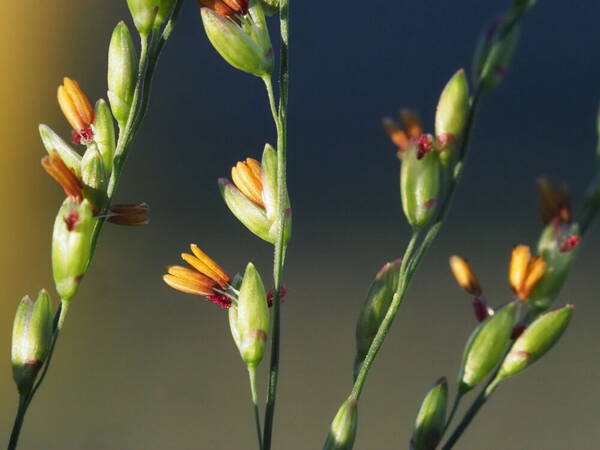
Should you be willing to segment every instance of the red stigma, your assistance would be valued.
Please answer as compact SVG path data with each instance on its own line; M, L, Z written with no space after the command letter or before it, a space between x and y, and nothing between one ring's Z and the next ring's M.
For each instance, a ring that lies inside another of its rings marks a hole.
M72 129L71 139L74 144L82 145L86 145L91 144L94 140L94 134L90 125L78 131Z
M267 302L269 307L272 307L273 303L274 295L274 290L272 289L271 288L267 294ZM284 285L282 285L279 292L280 292L280 298L283 302L283 298L287 295L288 291L287 287Z
M568 252L572 250L576 247L578 246L581 241L581 237L575 235L571 235L571 236L566 237L563 241L560 247L560 251L564 253L564 252Z
M231 306L232 302L230 298L225 295L221 294L214 294L216 295L208 296L207 299L222 308L227 309Z
M73 231L79 219L79 215L77 211L70 211L63 219L67 228L69 232Z
M416 142L418 147L417 152L417 159L421 159L432 149L433 143L431 136L424 134L418 138Z

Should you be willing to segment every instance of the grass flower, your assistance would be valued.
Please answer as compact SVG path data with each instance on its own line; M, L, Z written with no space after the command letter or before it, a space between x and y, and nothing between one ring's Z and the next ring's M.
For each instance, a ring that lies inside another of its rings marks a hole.
M230 296L227 292L230 288L231 277L213 260L209 257L195 244L191 244L190 248L193 254L185 253L181 254L182 259L192 267L174 265L167 267L167 273L163 277L164 282L171 287L182 292L190 294L204 296L210 301L224 308L231 306L232 300Z
M223 16L227 17L234 18L236 14L247 14L248 8L249 0L198 0L199 4L212 10Z
M570 223L572 220L572 212L570 196L566 184L561 184L557 186L553 186L551 182L546 178L541 177L537 181L537 185L539 197L539 210L544 224L548 224L556 220L562 223Z
M519 300L524 301L528 300L531 293L544 274L547 265L543 258L539 256L532 256L529 247L524 245L516 245L512 252L509 268L509 281L513 291Z
M57 152L51 151L48 156L43 157L41 161L42 166L47 173L62 187L66 195L75 199L80 203L83 199L83 195L82 182L70 168L66 165Z
M265 202L263 198L263 173L261 163L252 158L247 158L245 161L237 163L231 170L231 174L233 182L238 189L251 201L262 208L265 208Z
M401 160L413 141L416 141L423 133L423 129L420 121L416 114L408 110L404 109L399 112L398 121L388 117L382 119L382 126L392 141L398 148L398 156Z
M128 226L141 226L149 223L148 215L149 209L149 205L146 203L137 203L135 204L128 204L112 205L109 210L107 221L114 224Z
M93 141L93 131L91 127L94 120L94 110L88 98L82 90L77 82L65 76L63 81L63 85L59 86L57 94L58 103L65 117L73 129L72 134L72 139L74 143L81 144L87 144Z
M481 295L482 293L481 287L471 267L467 261L459 256L454 255L450 259L450 267L455 278L460 287L470 294L477 297Z

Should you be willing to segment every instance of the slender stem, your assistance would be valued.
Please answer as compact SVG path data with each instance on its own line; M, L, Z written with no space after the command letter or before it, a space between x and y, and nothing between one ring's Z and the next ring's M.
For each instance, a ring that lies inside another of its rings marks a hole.
M24 420L26 410L25 401L26 400L24 395L20 395L19 400L18 407L9 442L7 449L10 450L15 450L17 447L20 434Z
M442 450L451 450L456 443L477 414L480 409L488 400L498 386L499 382L496 378L492 378L486 386L480 393L471 406L451 436L442 448Z
M263 79L267 92L269 103L270 108L277 130L278 136L279 134L280 124L280 120L274 92L271 76L264 76Z
M419 238L419 232L413 232L411 238L403 256L400 271L397 289L393 297L392 301L364 360L355 381L351 394L354 398L359 399L366 380L367 376L391 326L398 310L403 300L410 278L407 273L406 270Z
M256 427L258 442L259 450L263 450L262 439L262 433L261 429L259 408L258 401L256 382L256 367L248 367L249 378L251 391L252 401L254 406L254 410Z
M460 389L456 396L450 413L446 421L442 435L443 436L449 427L457 411L462 399L464 395L464 391L463 393Z
M279 372L280 334L280 317L281 289L286 246L286 216L290 207L288 199L286 175L287 129L287 107L289 76L288 65L288 22L289 0L280 0L280 36L281 40L280 49L279 91L280 95L278 113L275 114L274 103L274 97L271 90L269 94L272 111L277 127L277 167L278 199L277 224L278 230L274 253L274 265L273 274L275 289L272 311L271 356L265 413L264 427L263 448L267 450L271 448L273 424ZM266 83L268 92L270 83Z

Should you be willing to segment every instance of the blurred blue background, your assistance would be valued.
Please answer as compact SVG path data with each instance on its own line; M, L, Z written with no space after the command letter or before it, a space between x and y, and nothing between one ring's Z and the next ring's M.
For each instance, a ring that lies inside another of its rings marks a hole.
M161 273L194 241L231 273L252 259L268 279L272 252L237 223L219 198L216 182L239 159L259 155L265 140L274 141L274 131L260 80L233 70L222 61L205 38L196 3L188 0L157 70L150 109L127 164L116 201L147 201L152 207L152 223L142 229L105 228L95 260L73 305L49 374L26 419L21 449L253 449L255 441L245 370L230 337L225 313L202 299L175 292L162 284ZM426 129L431 129L437 98L448 78L460 67L469 67L475 42L485 24L508 6L506 1L477 2L458 0L451 2L292 2L289 179L294 215L294 234L285 273L289 294L283 308L282 367L274 447L288 450L321 448L330 420L350 389L355 321L369 282L383 263L399 256L409 236L399 205L398 166L394 148L380 128L379 119L407 106L421 113ZM357 450L407 448L413 421L426 389L442 374L455 379L464 343L474 325L468 299L454 284L446 264L454 252L471 259L489 300L499 305L510 297L506 273L510 248L517 243L535 244L541 225L536 213L535 178L542 174L570 183L574 197L580 198L593 170L600 74L599 3L543 0L525 17L520 44L504 84L485 99L474 130L471 158L444 230L423 264L370 377L361 404ZM64 75L77 79L93 100L105 95L106 52L112 27L122 18L130 23L124 1L26 2L5 4L0 56L4 82L0 84L0 130L3 137L0 195L4 206L0 228L2 301L0 305L0 436L8 436L17 402L9 365L11 323L18 299L43 287L53 288L49 260L51 225L62 195L37 162L44 153L35 128L42 121L66 135L69 130L55 102L55 90ZM559 303L576 303L575 317L563 340L543 361L501 387L456 448L481 450L532 449L598 449L598 337L598 227L592 228Z

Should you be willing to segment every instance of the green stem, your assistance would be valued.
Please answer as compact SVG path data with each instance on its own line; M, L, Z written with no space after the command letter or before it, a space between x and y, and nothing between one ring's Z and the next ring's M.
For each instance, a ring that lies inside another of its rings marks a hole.
M356 378L351 394L354 398L359 399L368 375L376 356L381 348L398 310L403 300L410 278L406 270L413 252L414 252L419 236L419 232L413 232L408 245L402 258L400 273L397 289L393 297L392 301L362 364L359 372Z
M275 95L272 82L271 76L267 75L262 78L266 88L269 102L270 109L276 126L278 136L279 136L280 122L278 110L276 103Z
M261 429L259 408L258 401L256 382L256 367L248 367L249 378L251 391L252 401L254 406L254 410L256 427L258 442L259 450L263 450L262 439L262 433Z
M277 128L277 167L278 199L277 222L278 231L274 252L274 262L273 275L275 288L272 311L271 350L271 355L264 424L263 446L264 450L270 450L271 444L279 371L280 335L280 316L281 290L286 246L285 238L286 216L289 207L286 176L287 126L287 105L289 80L288 61L288 22L289 0L280 0L280 53L279 90L280 96L278 110L276 114L274 97L270 81L266 83L273 115Z
M450 413L447 418L446 423L443 430L442 435L443 436L449 427L457 411L461 401L464 395L464 391L463 393L460 389L456 396Z
M490 382L486 386L480 393L471 406L451 436L442 448L442 450L451 450L456 443L477 414L480 409L488 400L498 386L499 382L496 378L492 378Z
M15 450L17 447L20 434L24 420L26 410L25 401L25 396L21 395L20 394L18 407L9 442L7 449L10 450Z

